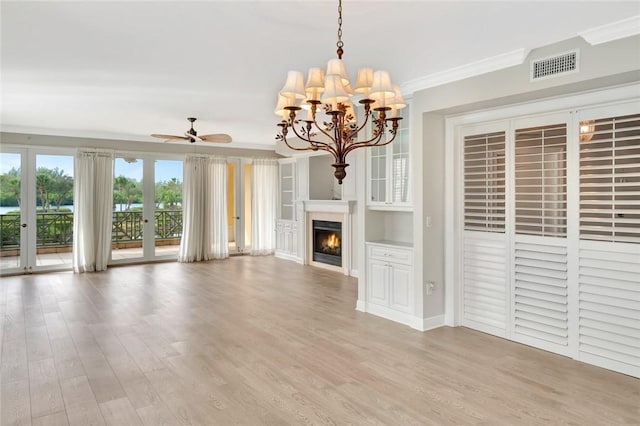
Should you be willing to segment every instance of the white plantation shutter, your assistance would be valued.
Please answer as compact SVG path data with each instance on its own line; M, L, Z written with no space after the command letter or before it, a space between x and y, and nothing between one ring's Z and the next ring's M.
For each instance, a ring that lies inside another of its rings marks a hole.
M507 276L508 260L505 232L505 155L506 131L474 132L470 130L471 134L464 137L463 191L464 197L463 321L465 325L482 331L504 337L506 333L508 306L507 298L508 284Z
M489 333L504 337L507 319L507 250L504 235L500 234L466 231L464 238L464 321L467 326Z
M640 377L640 244L624 244L582 240L580 244L579 277L579 359L624 373Z
M578 298L578 358L584 361L640 378L640 114L629 115L626 111L616 117L602 116L603 111L596 110L591 117L587 111L580 115L580 204Z
M554 125L521 129L515 131L516 205L516 233L533 235L562 237L566 236L567 191L566 186L566 155L567 127L565 123Z
M462 233L460 257L462 325L640 378L640 116L638 99L580 110L545 114L489 123L472 124L459 127L460 192L458 226Z
M514 316L513 339L561 354L567 354L568 348L568 322L567 253L566 242L562 239L555 239L539 237L527 237L528 242L515 241L515 279L513 304L514 308Z
M515 131L515 231L514 276L512 306L513 323L512 339L561 354L568 354L568 279L567 256L567 126L565 122L543 126L521 128Z
M472 230L494 232L504 232L505 219L505 131L467 136L464 139L464 230Z
M580 125L582 131L580 145L580 239L640 243L640 114L600 119L581 120Z

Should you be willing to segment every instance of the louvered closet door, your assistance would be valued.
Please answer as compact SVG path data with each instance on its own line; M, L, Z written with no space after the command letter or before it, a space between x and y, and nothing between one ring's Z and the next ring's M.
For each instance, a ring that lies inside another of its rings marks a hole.
M462 135L463 204L464 208L463 227L462 280L463 284L462 317L463 325L485 332L505 337L508 317L508 267L507 240L505 234L505 161L506 135L505 126L499 126L466 128Z
M613 108L585 110L578 113L581 131L580 139L580 200L578 298L578 359L640 378L640 114L636 103Z
M569 315L567 225L567 145L568 113L524 120L514 121L514 184L512 188L515 202L514 206L513 269L511 308L511 338L516 341L565 355L569 354Z

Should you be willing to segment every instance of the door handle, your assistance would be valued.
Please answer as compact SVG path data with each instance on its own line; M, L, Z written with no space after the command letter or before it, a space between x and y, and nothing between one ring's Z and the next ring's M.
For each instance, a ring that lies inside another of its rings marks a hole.
M241 218L238 216L237 216L234 218L238 220Z
M23 228L26 228L28 226L26 225L28 224L25 223L21 224L22 229Z
M144 219L144 223L148 223L149 222L148 219Z

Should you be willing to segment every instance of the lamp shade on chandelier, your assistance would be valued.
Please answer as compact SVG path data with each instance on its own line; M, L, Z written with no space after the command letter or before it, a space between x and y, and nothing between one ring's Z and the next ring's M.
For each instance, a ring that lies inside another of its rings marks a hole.
M342 59L343 52L342 31L342 1L338 0L338 28L337 57L328 61L326 71L316 67L309 69L306 80L304 74L299 71L289 71L284 85L280 91L275 113L283 118L279 124L280 132L275 138L281 140L291 149L301 151L326 151L332 154L334 161L334 175L340 184L346 176L346 155L358 148L386 145L394 141L397 133L399 117L398 111L406 106L399 87L393 84L387 71L364 68L359 70L354 89L352 86ZM353 97L363 108L362 120L358 123L354 108ZM292 134L307 145L301 146L292 144L288 137ZM321 120L318 113L322 111L330 118L326 121ZM303 109L307 110L303 118L298 116ZM371 133L365 130L368 123L371 127ZM357 140L362 134L368 134L363 139Z

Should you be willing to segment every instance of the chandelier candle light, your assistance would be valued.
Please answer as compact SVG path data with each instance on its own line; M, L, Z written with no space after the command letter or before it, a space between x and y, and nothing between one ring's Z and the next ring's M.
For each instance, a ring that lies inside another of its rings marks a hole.
M337 59L329 60L325 74L321 68L310 68L305 86L303 73L289 70L285 84L280 92L275 112L283 118L279 124L280 132L275 139L281 140L291 149L301 151L327 151L334 156L334 175L340 185L346 174L346 155L357 148L388 145L396 138L399 118L397 112L406 106L398 86L392 84L388 71L375 71L370 68L364 68L359 70L354 90L352 88L342 58L343 53L342 30L342 1L338 0L338 24ZM357 102L364 106L364 116L362 124L358 124L355 116L354 105L351 101L355 91L363 97ZM373 124L370 138L358 141L357 137L370 120ZM287 138L290 129L298 139L306 142L308 146L300 147L291 145ZM317 120L318 105L323 105L324 112L330 117L330 121L319 124ZM303 109L307 110L304 120L297 118L297 113ZM387 130L390 136L384 138Z

